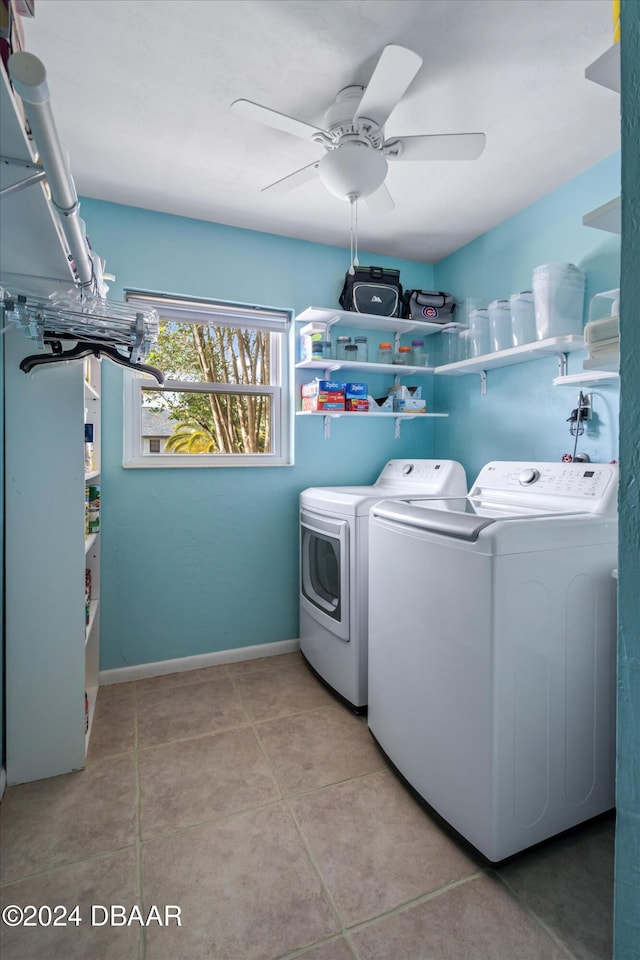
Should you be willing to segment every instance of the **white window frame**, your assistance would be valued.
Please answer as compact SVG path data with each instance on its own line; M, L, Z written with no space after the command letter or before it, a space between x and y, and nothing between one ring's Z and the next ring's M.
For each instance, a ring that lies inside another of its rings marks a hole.
M263 385L220 383L205 383L165 380L163 390L248 395L255 394L271 396L271 452L262 454L204 454L144 453L142 449L141 420L141 394L144 387L158 388L158 384L152 377L130 370L124 371L123 467L129 468L273 467L293 465L294 409L294 350L293 346L294 314L291 309L278 309L221 301L214 301L125 290L125 300L132 305L139 304L146 309L155 308L162 315L175 321L266 330L280 334L272 339L271 371L272 383Z

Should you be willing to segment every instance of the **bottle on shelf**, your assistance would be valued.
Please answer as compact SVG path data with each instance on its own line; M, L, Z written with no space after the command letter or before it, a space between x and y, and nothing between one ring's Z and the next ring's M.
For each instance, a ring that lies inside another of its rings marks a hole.
M393 359L393 363L400 365L409 365L411 356L411 347L403 345L404 346L399 346L396 354Z
M391 364L393 360L393 351L391 342L380 342L378 349L378 363Z
M351 345L351 336L338 336L336 342L336 359L339 360L345 361L349 358L346 350L347 346Z
M357 362L368 362L368 338L364 336L357 336L355 339L355 344L357 348Z
M424 340L420 339L414 339L411 343L411 363L415 366L426 366L428 361L428 356L424 347Z

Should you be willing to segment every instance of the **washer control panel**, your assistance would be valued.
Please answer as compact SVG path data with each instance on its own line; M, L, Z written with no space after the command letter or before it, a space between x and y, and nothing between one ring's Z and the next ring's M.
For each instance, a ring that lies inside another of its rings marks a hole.
M512 504L522 503L528 507L535 506L545 510L591 512L615 516L617 509L618 464L522 462L493 461L483 467L470 490L469 496L475 499Z

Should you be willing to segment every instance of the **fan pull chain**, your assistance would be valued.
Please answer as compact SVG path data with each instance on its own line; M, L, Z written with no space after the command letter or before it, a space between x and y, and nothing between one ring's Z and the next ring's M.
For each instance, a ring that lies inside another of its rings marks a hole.
M350 266L348 271L349 275L353 276L355 272L354 267L354 211L353 207L354 201L354 196L349 197L350 203Z
M355 241L354 245L355 251L355 255L353 261L354 266L359 266L358 251L358 199L357 194L354 200L353 205L355 209Z

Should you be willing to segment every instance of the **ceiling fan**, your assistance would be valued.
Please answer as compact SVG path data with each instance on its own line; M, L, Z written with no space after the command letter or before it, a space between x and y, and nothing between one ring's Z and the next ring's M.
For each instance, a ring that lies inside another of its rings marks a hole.
M326 188L337 198L353 201L364 197L369 207L378 213L394 209L394 202L385 184L389 161L456 161L477 159L484 149L486 138L483 133L406 136L385 140L384 125L421 67L422 57L401 45L385 45L367 87L352 85L341 89L325 115L324 129L245 99L238 99L230 105L235 114L270 127L320 144L327 151L323 157L264 188L272 193L286 193L313 179L317 174Z

